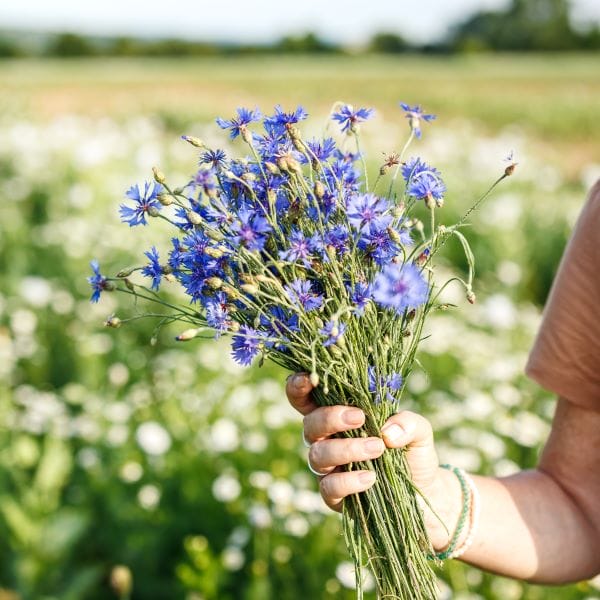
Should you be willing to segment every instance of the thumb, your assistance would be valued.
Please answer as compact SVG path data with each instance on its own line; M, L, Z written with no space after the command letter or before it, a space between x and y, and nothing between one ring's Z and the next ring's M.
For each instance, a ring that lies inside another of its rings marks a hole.
M421 415L408 411L403 411L390 417L383 426L381 432L384 442L388 448L407 448L406 456L414 484L423 491L433 484L438 470L439 462L434 444L433 431L430 422Z

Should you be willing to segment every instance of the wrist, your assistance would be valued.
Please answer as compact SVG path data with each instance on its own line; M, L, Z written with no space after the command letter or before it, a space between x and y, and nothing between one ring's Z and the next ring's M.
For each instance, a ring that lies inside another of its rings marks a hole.
M438 467L436 475L429 489L425 492L425 496L431 507L424 505L424 519L433 548L437 552L444 550L451 541L459 521L464 502L463 494L460 483L453 471ZM467 536L466 530L461 533L458 542L459 546L463 542L463 538Z

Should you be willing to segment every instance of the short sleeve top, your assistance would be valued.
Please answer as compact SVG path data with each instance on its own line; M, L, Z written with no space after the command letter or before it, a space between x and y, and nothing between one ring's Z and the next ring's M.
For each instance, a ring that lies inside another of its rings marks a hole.
M600 411L600 179L591 191L563 256L545 307L541 326L530 354L526 369L527 375L543 387L580 406Z

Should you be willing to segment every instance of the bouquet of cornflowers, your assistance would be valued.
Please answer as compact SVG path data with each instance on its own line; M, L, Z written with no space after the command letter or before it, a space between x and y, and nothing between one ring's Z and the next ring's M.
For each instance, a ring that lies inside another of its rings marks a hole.
M289 370L310 372L314 400L321 405L349 404L361 408L367 416L364 426L343 436L378 436L383 423L398 409L429 311L442 306L438 298L444 286L434 283L434 257L449 237L456 236L463 245L468 263L468 279L453 278L464 286L468 300L473 302L473 257L467 241L459 230L468 215L501 179L512 173L514 163L454 226L436 226L436 211L442 206L446 188L439 171L418 157L404 158L411 141L421 137L421 124L436 118L419 108L401 104L408 122L408 139L401 152L387 155L371 188L360 143L359 124L372 116L373 110L337 104L331 114L345 138L340 145L331 137L304 140L297 124L308 117L303 107L287 113L278 105L272 115L263 118L259 111L240 108L233 119L217 119L218 126L230 132L230 139L242 138L248 152L244 158L231 158L221 149L210 149L196 137L182 136L199 152L199 169L183 187L172 187L160 170L154 168L154 181L130 188L120 209L121 219L130 226L147 225L149 219L161 219L174 228L171 248L163 260L155 246L146 252L146 265L121 271L114 277L105 277L94 260L90 279L95 303L102 292L115 290L162 305L162 312L151 313L162 325L176 321L187 324L176 340L232 335L232 357L243 366L267 358ZM432 560L435 556L425 529L418 491L412 484L404 450L388 449L379 459L348 465L348 469L376 471L376 484L366 492L348 498L344 503L343 522L346 540L356 565L358 596L362 595L361 575L367 566L373 573L379 598L431 599L437 596ZM181 285L190 302L183 307L161 298L159 292L164 283ZM427 227L411 213L420 202L428 208ZM130 278L135 270L151 280L149 285L137 284ZM112 315L105 324L115 327L140 315L122 320ZM263 131L252 131L261 120Z

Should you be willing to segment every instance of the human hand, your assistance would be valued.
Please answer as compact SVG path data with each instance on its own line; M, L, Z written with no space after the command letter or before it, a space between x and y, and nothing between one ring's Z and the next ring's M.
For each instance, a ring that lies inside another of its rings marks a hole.
M450 523L460 510L460 487L454 475L448 471L440 468L430 423L424 417L410 411L402 411L390 417L381 429L381 437L353 438L331 438L335 434L361 427L365 421L365 415L361 409L342 405L318 407L311 398L312 385L307 373L296 373L287 380L286 393L290 402L304 417L304 437L310 445L309 462L314 471L320 473L320 492L326 504L334 510L341 511L344 497L365 491L373 485L376 477L374 472L368 470L354 471L345 471L343 467L349 463L374 459L382 455L386 448L407 448L407 460L414 484L431 505L438 517L429 508L425 508L425 522L434 548L443 548L448 542L448 531L443 523Z

